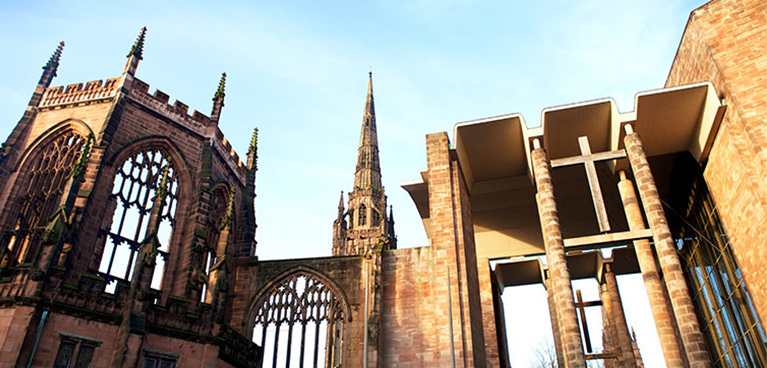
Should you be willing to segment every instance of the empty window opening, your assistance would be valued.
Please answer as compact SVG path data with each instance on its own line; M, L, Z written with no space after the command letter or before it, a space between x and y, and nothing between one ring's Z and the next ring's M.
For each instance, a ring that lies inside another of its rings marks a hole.
M337 366L341 361L344 314L341 302L327 286L311 274L303 271L298 271L272 287L261 299L258 304L254 332L254 341L264 349L264 367L302 367L307 366L316 367L321 366L330 367Z
M116 175L112 194L110 198L115 208L109 228L99 271L110 276L110 279L131 280L141 242L148 236L149 221L157 191L167 167L167 179L168 191L164 201L160 203L157 236L160 243L151 285L152 289L159 289L162 281L164 266L168 256L170 238L175 222L175 215L178 199L178 184L175 170L166 153L161 148L139 152L128 158L119 168ZM106 292L114 292L116 283L111 282Z

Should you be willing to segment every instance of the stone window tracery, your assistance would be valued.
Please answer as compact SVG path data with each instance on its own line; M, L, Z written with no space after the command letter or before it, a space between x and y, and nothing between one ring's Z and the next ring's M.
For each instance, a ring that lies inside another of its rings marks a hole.
M254 334L254 340L264 348L264 367L291 366L321 366L332 367L341 363L341 350L343 342L344 310L340 298L326 285L312 274L305 271L297 271L272 286L257 304Z
M99 271L112 277L128 281L132 279L133 270L141 243L148 234L149 220L165 169L169 164L167 181L168 187L166 198L160 205L157 233L160 244L151 287L159 290L162 281L164 266L168 256L168 247L175 220L175 214L178 202L178 183L174 167L164 150L156 148L135 153L120 166L116 174L111 199L115 208L109 228ZM111 292L114 285L110 285Z
M86 138L75 132L64 133L39 149L31 167L17 185L21 190L9 221L11 225L3 238L3 266L29 262L33 259L42 239L48 217L56 210L65 185L75 164L81 155Z

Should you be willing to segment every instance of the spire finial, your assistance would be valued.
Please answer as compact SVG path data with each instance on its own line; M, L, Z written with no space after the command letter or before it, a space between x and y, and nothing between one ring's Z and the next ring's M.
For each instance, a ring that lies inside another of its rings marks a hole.
M140 33L130 51L127 57L135 56L139 60L143 60L142 53L143 53L143 49L147 28L143 26Z
M52 71L54 77L56 75L57 67L58 69L60 59L65 43L64 41L61 41L57 48L43 68L43 69L47 70Z
M341 191L338 209L338 217L339 219L343 218L343 215L345 210L343 201L344 197L344 193L345 192Z
M226 76L227 76L226 72L222 73L222 74L218 88L213 98L213 101L219 101L223 102L225 95L225 90Z
M256 127L253 134L252 139L247 152L247 168L250 170L257 170L257 158L258 160L257 151L258 128Z

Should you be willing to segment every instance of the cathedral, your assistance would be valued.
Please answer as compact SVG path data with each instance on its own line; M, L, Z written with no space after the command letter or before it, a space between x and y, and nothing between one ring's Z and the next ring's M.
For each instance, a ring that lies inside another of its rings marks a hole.
M543 109L541 127L529 128L520 113L456 123L452 131L426 135L427 168L405 185L422 221L429 245L398 249L393 210L382 186L372 73L368 79L354 180L341 194L332 230L331 257L260 261L257 256L255 205L259 131L255 128L245 156L234 151L219 126L226 95L226 74L222 75L208 114L193 110L137 77L147 33L144 28L129 50L124 70L118 77L63 86L53 85L64 48L63 41L48 60L20 121L0 148L0 367L320 367L510 367L502 294L505 288L527 285L545 286L557 367L644 367L629 327L616 276L641 273L646 293L666 367L767 367L767 340L761 321L767 314L767 75L767 3L761 0L714 0L692 12L663 88L637 94L633 112L620 112L612 98ZM572 283L584 279L596 280L599 299L586 301ZM602 336L590 336L584 308L600 308Z

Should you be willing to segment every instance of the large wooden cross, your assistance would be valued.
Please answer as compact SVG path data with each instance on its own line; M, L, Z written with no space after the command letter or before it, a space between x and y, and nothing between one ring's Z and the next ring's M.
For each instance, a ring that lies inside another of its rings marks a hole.
M586 136L582 136L578 138L581 155L561 159L551 160L551 168L580 164L584 164L588 181L597 218L599 225L600 231L604 233L610 231L610 226L595 166L595 162L626 157L625 149L596 153L592 153Z
M583 332L584 338L586 345L586 353L592 353L593 349L591 345L591 340L587 323L586 319L585 308L595 306L602 306L601 300L584 302L580 288L576 292L576 301L575 306L579 313L581 322L581 327Z

